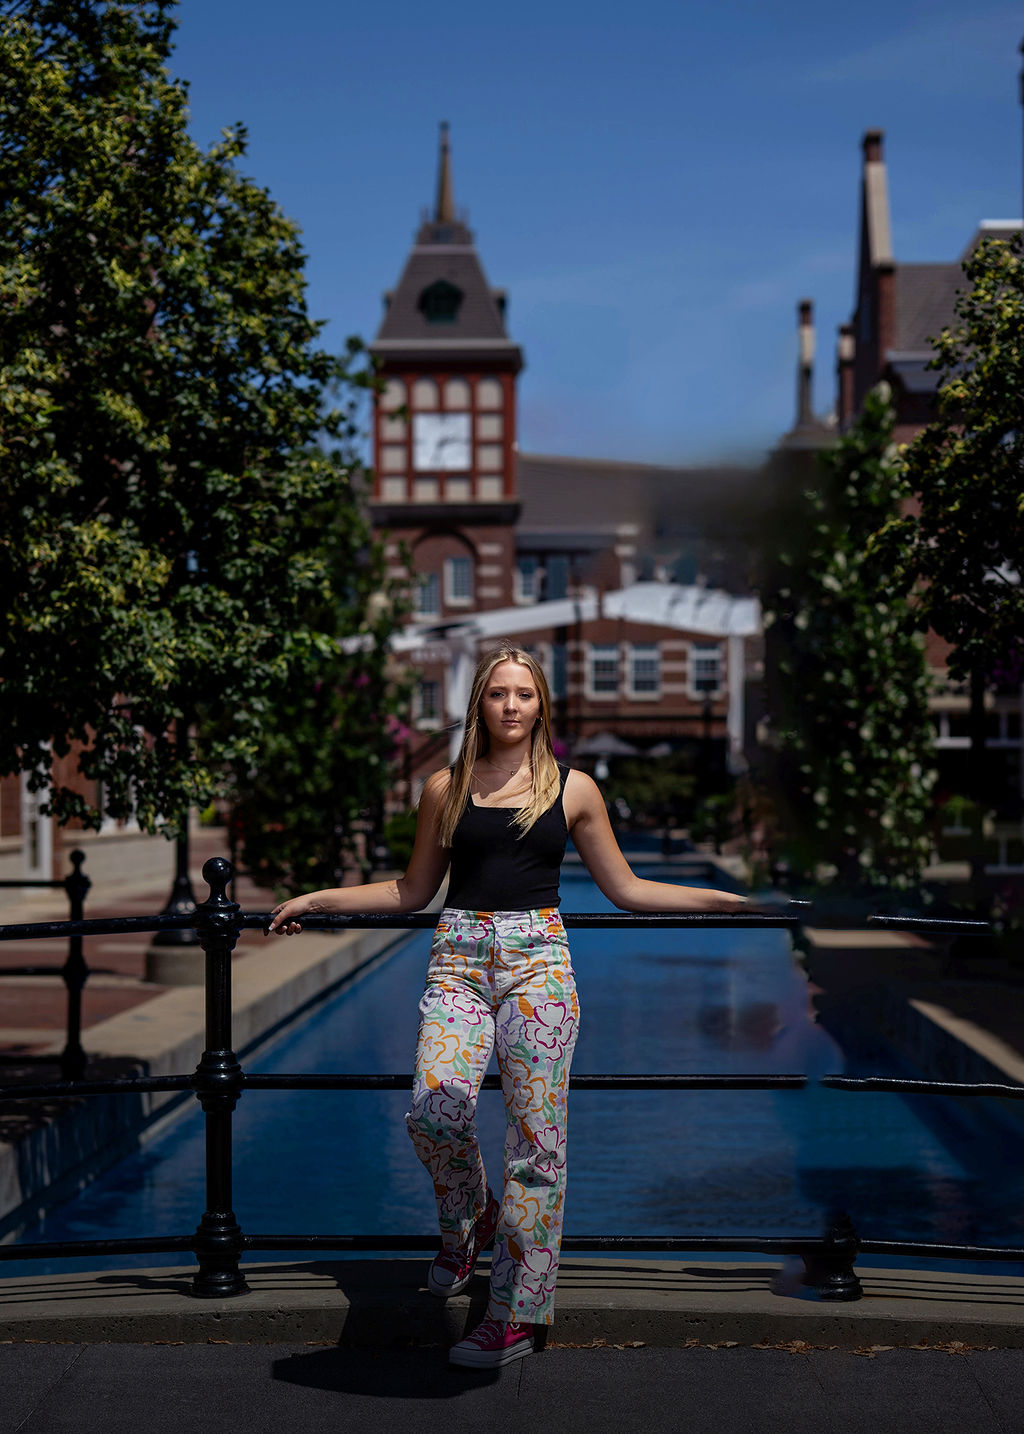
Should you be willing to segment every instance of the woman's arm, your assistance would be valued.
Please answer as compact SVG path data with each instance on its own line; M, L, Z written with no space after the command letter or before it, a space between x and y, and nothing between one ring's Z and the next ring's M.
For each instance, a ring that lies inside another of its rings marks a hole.
M275 907L267 933L294 934L302 930L299 918L315 914L400 913L418 910L427 905L439 889L449 863L449 853L440 843L438 835L440 814L450 781L448 770L432 774L425 785L419 805L414 848L405 874L395 880L318 891L293 898Z
M582 772L574 770L569 773L563 798L567 824L575 846L596 884L606 897L621 909L632 911L723 912L738 911L747 903L744 897L722 891L647 880L636 876L624 858L615 839L600 790L592 779Z

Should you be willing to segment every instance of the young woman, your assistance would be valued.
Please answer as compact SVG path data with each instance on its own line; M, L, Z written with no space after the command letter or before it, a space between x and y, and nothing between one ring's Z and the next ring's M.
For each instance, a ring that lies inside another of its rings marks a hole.
M565 1186L566 1097L579 1008L559 905L559 873L568 835L601 891L617 906L631 911L724 912L740 909L745 899L727 892L643 880L632 872L615 841L600 791L591 778L557 763L551 748L549 691L534 657L508 645L482 658L474 677L461 752L453 767L430 776L422 792L414 849L406 874L398 880L304 894L275 907L270 931L297 933L303 917L314 913L409 912L428 905L450 867L447 901L434 935L420 1018L414 1085L407 1123L412 1142L434 1183L443 1247L428 1271L427 1288L442 1298L465 1290L481 1252L494 1240L488 1308L482 1324L449 1352L453 1365L499 1367L534 1351L536 1327L552 1322ZM476 1099L492 1049L496 1049L507 1114L504 1184L500 1202L487 1186L474 1126Z

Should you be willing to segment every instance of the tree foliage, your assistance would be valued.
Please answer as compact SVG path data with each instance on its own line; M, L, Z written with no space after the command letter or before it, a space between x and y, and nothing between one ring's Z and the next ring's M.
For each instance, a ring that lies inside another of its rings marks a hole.
M786 858L806 876L823 867L843 886L874 885L904 886L915 881L929 854L931 731L927 714L928 683L922 643L901 583L869 550L871 537L897 509L907 490L893 436L894 418L886 385L880 385L866 397L861 419L835 445L821 454L811 481L788 506L763 585L773 795Z
M0 648L0 771L31 770L61 820L98 818L80 793L58 785L41 753L46 743L62 754L81 744L80 771L102 783L104 812L168 830L190 805L203 805L281 750L286 724L319 677L333 690L382 671L389 610L381 554L370 543L349 458L355 393L365 378L356 342L339 357L322 348L306 306L303 252L297 228L238 166L247 141L238 127L205 151L187 135L187 88L167 72L174 26L171 0L9 0L0 6L0 154L5 198L0 219L0 581L8 598ZM195 726L189 761L173 737L181 718ZM344 633L364 635L356 654L345 660L337 641ZM379 728L383 708L354 714ZM288 788L282 772L280 813L287 814ZM364 795L368 769L352 767ZM345 732L350 753L361 728Z
M1024 634L1024 327L1024 253L1020 234L1009 240L984 240L963 266L970 286L957 298L955 322L936 339L933 366L939 370L938 415L905 449L906 481L916 500L913 511L892 518L881 530L875 544L880 560L889 564L906 584L916 583L915 606L921 627L931 627L953 646L947 663L952 677L964 680L977 671L990 674L1010 661Z

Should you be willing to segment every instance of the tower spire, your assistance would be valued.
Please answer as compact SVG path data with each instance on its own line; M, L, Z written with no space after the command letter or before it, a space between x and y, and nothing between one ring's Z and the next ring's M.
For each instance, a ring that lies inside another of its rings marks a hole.
M437 195L434 222L452 224L456 220L451 173L449 126L447 121L441 121L440 126L440 146Z

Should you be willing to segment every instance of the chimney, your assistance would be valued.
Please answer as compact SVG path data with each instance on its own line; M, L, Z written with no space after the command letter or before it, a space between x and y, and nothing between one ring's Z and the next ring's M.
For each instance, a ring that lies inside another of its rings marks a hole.
M884 129L872 129L865 132L862 138L863 155L865 163L884 162L883 146L884 136Z
M855 347L854 326L851 322L839 325L837 349L837 418L840 431L844 432L854 414L855 392L854 388L855 360L856 354Z
M799 353L797 377L797 404L796 427L805 426L813 422L813 373L815 350L815 332L813 318L813 302L809 299L802 299L798 305L798 325Z

